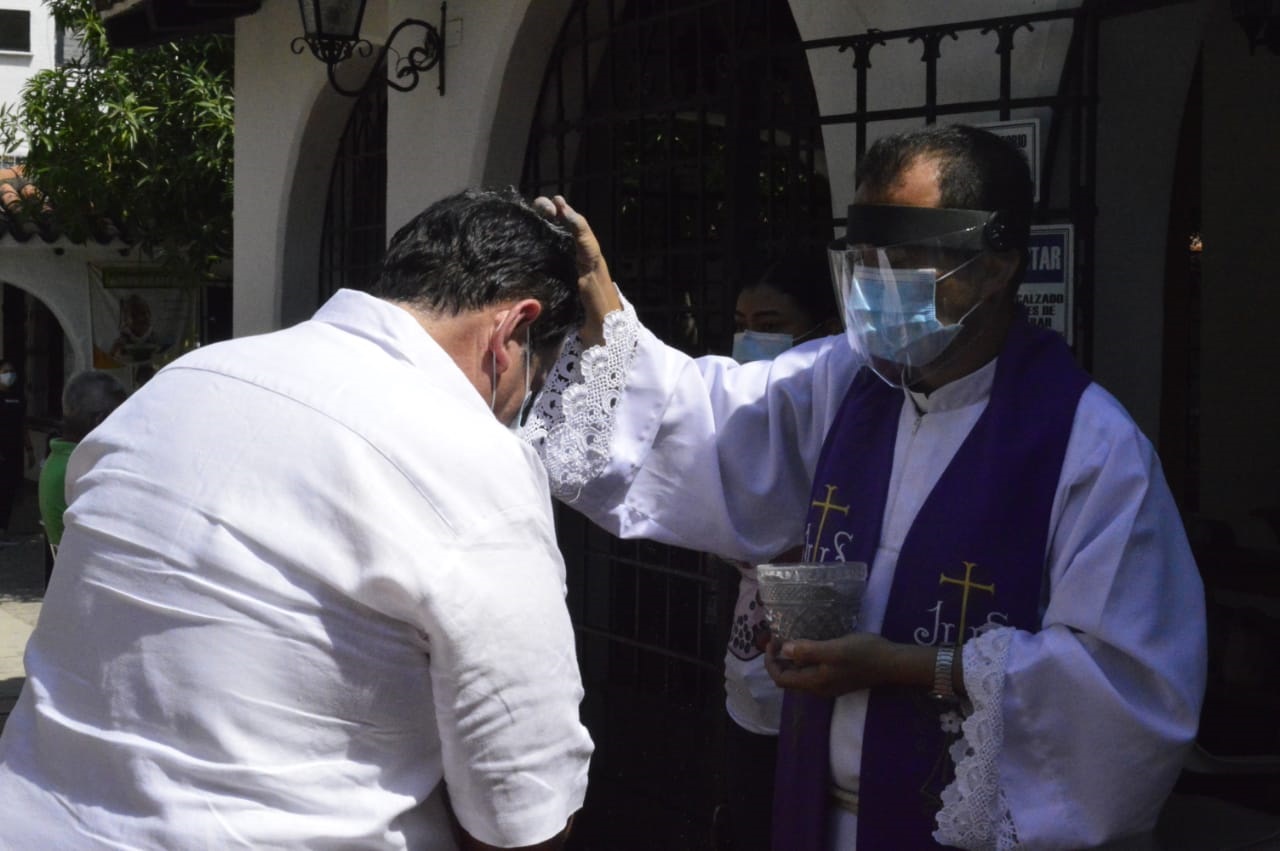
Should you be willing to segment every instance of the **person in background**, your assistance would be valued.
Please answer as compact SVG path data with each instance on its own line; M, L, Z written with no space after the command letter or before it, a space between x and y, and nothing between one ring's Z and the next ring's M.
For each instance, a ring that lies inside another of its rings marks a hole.
M823 250L816 247L810 250L790 249L767 267L760 279L742 288L737 295L735 306L735 331L731 356L739 363L770 359L801 343L840 332L841 324L830 280L829 266Z
M67 463L75 446L125 400L127 394L119 380L106 371L88 370L72 375L64 388L62 396L62 409L63 413L61 435L49 440L49 453L41 470L38 483L38 499L41 518L48 543L55 553L63 533L63 514L66 508L65 479Z
M18 383L18 372L11 361L3 360L0 364L0 545L12 545L19 541L8 532L14 504L22 485L26 468L32 464L34 454L26 422L26 402Z
M603 354L586 340L569 340L552 375L566 376L535 403L528 430L547 462L555 494L611 532L758 561L799 542L808 561L865 562L870 568L857 631L833 640L772 642L765 663L785 693L772 824L778 851L877 851L900 848L1087 848L1118 840L1147 841L1195 739L1207 670L1205 591L1155 449L1114 397L1086 376L1061 336L1030 324L1015 299L1026 263L1033 207L1030 171L1021 152L988 131L956 124L881 137L860 159L844 237L829 247L847 334L786 351L769 363L735 366L722 359L691 360L645 331L622 300L588 225L563 199L536 202L577 233L587 336L606 340ZM612 401L595 411L568 404L577 395ZM575 361L610 364L610 370L573 369Z
M741 574L725 657L726 710L732 722L726 733L725 800L713 816L717 847L734 851L764 851L769 848L771 813L782 692L766 671L764 655L770 635L758 593L755 565L740 560L724 559ZM760 278L741 289L736 297L733 359L740 363L769 360L798 345L841 331L825 250L817 246L809 249L790 249L769 264ZM770 561L794 561L799 555L799 548L775 556Z
M513 192L465 191L432 204L393 235L371 291L338 290L310 320L283 330L204 346L167 365L79 444L68 464L66 523L55 570L25 656L27 680L0 738L0 846L17 849L143 848L472 849L563 847L572 818L584 801L592 742L580 719L582 687L545 469L510 429L543 380L564 336L581 321L573 240Z

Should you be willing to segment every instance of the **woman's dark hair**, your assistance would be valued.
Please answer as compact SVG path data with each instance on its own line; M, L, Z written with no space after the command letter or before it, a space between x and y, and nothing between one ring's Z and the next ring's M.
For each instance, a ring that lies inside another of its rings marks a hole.
M383 259L380 274L370 290L372 295L451 315L510 300L534 297L544 309L529 331L535 348L558 342L581 322L582 310L578 295L575 242L567 230L545 218L514 190L502 190L466 190L432 204L395 233Z
M805 249L788 249L768 265L759 279L742 287L740 291L749 290L759 286L766 286L788 296L816 323L839 316L836 303L826 251L821 245Z

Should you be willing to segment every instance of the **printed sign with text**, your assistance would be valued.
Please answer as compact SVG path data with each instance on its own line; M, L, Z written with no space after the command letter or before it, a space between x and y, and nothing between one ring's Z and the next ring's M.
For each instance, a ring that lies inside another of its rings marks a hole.
M1063 335L1069 344L1073 344L1072 327L1074 266L1073 255L1073 228L1071 224L1033 225L1030 236L1028 265L1018 295L1018 300L1025 308L1029 321L1034 325L1051 328Z

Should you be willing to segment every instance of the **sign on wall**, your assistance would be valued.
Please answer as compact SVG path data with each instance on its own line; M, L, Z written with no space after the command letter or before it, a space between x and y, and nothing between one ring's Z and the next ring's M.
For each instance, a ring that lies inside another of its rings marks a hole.
M162 366L199 343L196 333L199 303L199 287L186 280L176 279L163 269L139 266L99 267L91 265L89 286L91 319L93 327L93 368L112 371L129 391L136 389Z
M1040 201L1040 181L1041 171L1040 162L1039 119L1025 119L975 125L1005 139L1025 156L1029 165L1033 183L1034 201Z
M1073 226L1069 224L1032 225L1028 249L1029 259L1023 282L1018 292L1018 302L1024 306L1031 325L1051 328L1064 336L1068 343L1073 343L1072 330L1074 265L1073 252Z

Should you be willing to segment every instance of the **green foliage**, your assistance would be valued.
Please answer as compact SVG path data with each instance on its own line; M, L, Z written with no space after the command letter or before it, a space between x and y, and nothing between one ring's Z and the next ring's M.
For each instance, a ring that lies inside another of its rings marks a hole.
M215 36L196 37L143 50L111 49L91 0L45 0L60 25L80 34L85 55L59 68L39 72L28 81L19 103L0 107L0 140L10 151L22 139L28 144L26 175L42 192L58 223L72 239L87 239L105 220L115 224L152 256L200 272L231 253L233 124L233 47L230 38Z

